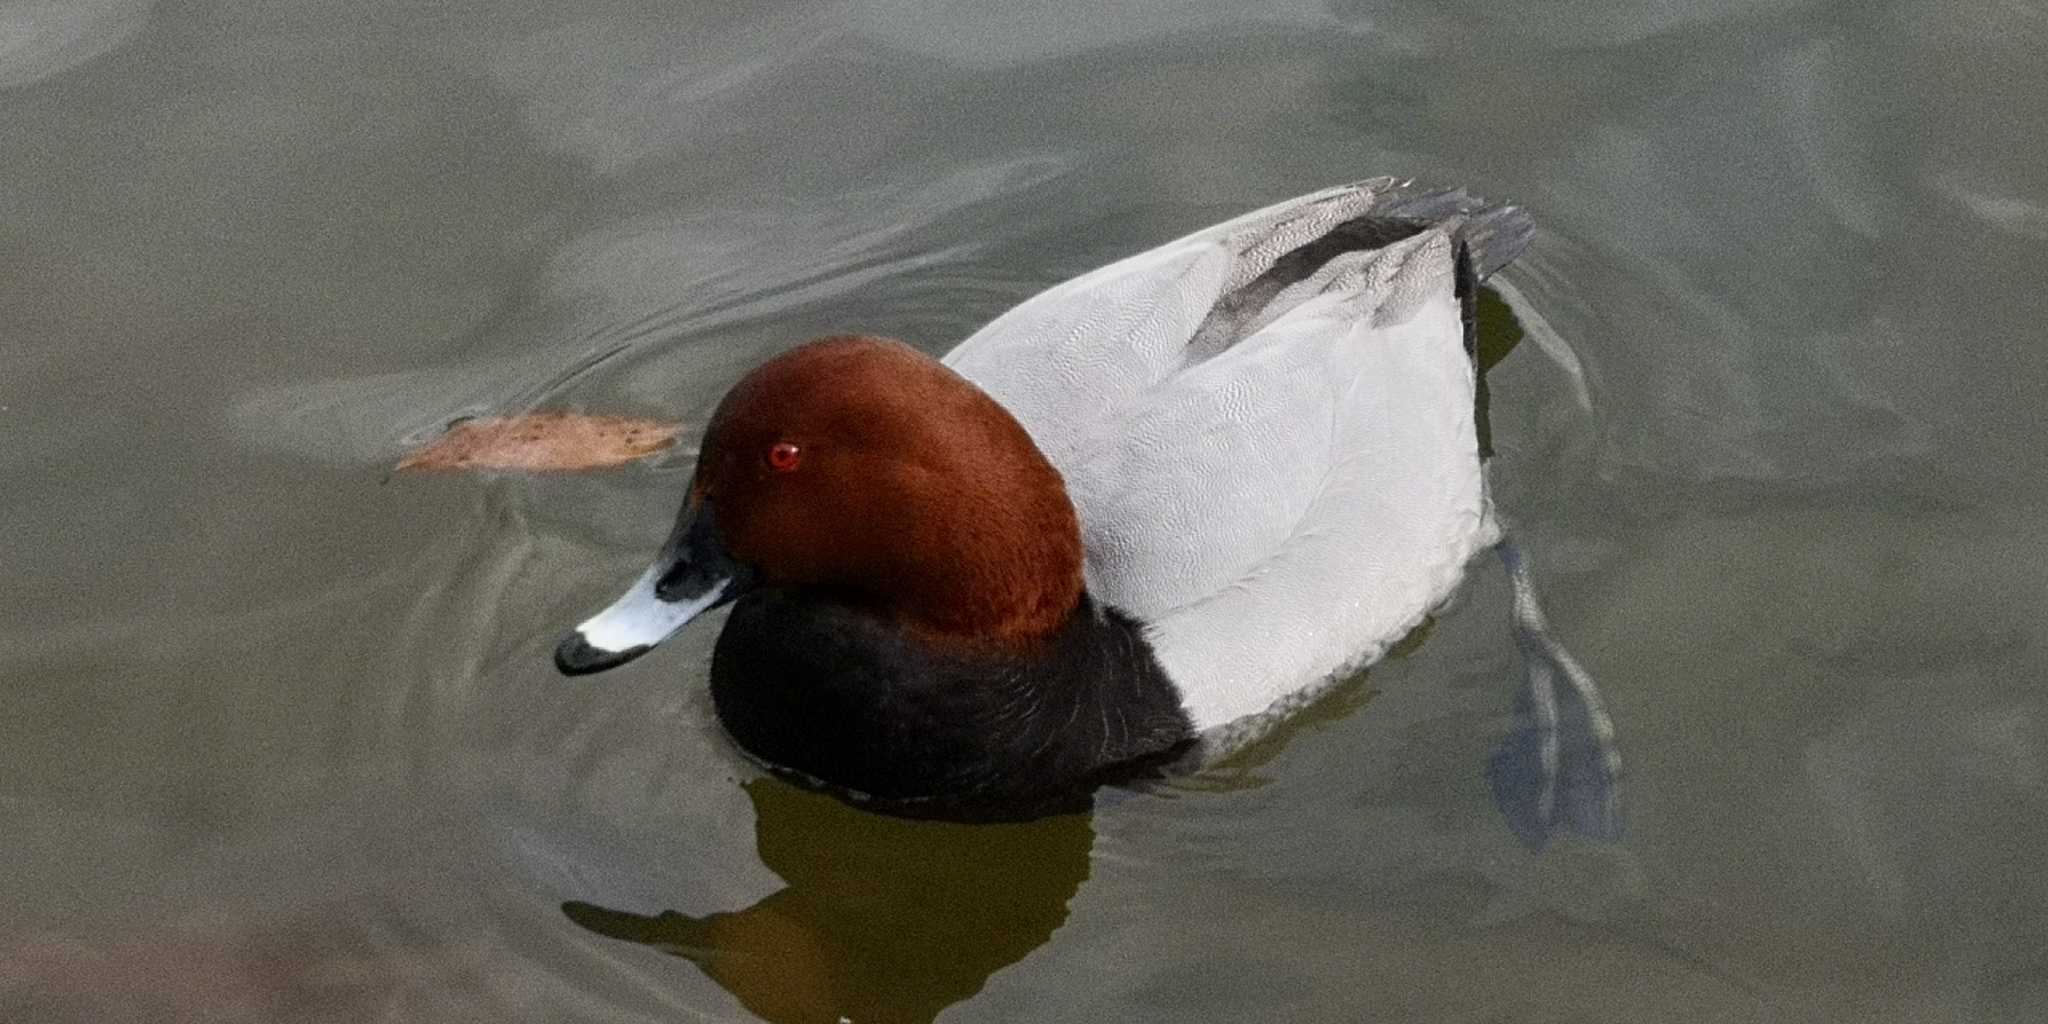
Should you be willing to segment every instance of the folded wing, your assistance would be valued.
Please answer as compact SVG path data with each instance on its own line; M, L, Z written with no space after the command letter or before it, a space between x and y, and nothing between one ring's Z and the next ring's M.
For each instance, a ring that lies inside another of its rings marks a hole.
M1090 590L1149 623L1154 646L1204 729L1292 705L1342 668L1376 658L1450 592L1470 555L1491 540L1474 430L1474 380L1466 328L1472 281L1527 245L1528 220L1511 207L1491 207L1460 192L1414 192L1385 179L1313 194L1239 218L1063 284L1015 308L954 349L946 361L995 395L1025 425L1063 475L1082 521Z

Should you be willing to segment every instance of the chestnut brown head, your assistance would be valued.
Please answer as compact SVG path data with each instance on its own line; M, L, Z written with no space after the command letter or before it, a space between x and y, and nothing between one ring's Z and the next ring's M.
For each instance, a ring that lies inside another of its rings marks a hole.
M556 652L564 672L597 671L641 653L693 616L751 586L813 588L941 642L993 646L1028 645L1055 629L1078 602L1082 590L1080 532L1062 481L1015 419L986 393L935 360L901 343L872 337L842 336L815 340L772 359L741 379L720 403L707 429L688 499L661 558L617 604L581 626Z

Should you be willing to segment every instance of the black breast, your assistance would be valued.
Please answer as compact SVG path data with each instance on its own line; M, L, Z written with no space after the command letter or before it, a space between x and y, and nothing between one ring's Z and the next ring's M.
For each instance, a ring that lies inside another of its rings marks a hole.
M762 589L737 602L716 645L711 689L720 721L742 749L773 768L871 799L878 809L919 816L1013 820L1083 805L1095 787L1148 774L1185 751L1193 741L1192 726L1135 620L1087 597L1039 653L1025 657L942 651L911 642L899 627L853 607L810 592Z

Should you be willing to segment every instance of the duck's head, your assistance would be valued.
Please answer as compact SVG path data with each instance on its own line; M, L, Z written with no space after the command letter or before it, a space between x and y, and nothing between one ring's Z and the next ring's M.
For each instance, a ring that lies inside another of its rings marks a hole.
M678 523L653 564L620 599L569 634L556 649L556 665L568 675L603 671L645 653L695 617L756 587L810 588L885 619L932 642L980 647L1029 646L1059 627L1082 593L1080 532L1061 478L1017 421L985 392L936 361L899 342L867 337L831 337L807 343L758 367L732 387L713 415Z

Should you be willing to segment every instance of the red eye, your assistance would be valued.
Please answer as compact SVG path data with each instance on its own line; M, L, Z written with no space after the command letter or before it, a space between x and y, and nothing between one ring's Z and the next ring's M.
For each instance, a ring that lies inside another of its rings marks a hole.
M798 445L788 442L778 442L769 448L766 455L767 464L773 469L782 472L792 471L797 468L801 460L801 450Z

